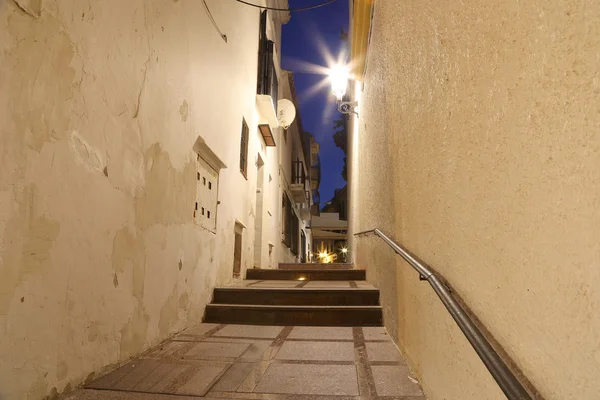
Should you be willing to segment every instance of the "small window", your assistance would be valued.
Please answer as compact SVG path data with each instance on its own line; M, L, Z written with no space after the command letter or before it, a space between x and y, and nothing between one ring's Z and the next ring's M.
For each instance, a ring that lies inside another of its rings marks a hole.
M249 130L246 122L243 118L242 123L241 141L240 152L240 170L243 176L247 178L247 168L248 146L248 140Z

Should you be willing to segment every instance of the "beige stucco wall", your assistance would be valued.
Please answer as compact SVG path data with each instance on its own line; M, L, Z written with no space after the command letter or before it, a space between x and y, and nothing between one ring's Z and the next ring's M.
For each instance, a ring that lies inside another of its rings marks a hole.
M231 280L235 221L244 223L243 269L252 267L257 153L277 167L276 152L266 154L256 129L259 117L255 107L259 10L233 2L209 1L213 16L229 40L225 44L211 24L200 0L117 0L101 1L20 0L0 2L0 399L38 399L70 389L138 353L188 325L199 323L214 286ZM217 229L214 234L199 227L192 220L196 191L196 155L192 149L199 135L228 167L221 170ZM239 172L239 148L242 116L250 128L248 180Z
M377 0L374 7L373 27L352 168L353 231L381 227L443 275L546 399L596 399L600 397L600 290L600 207L600 3L569 1L484 1L454 2ZM368 268L368 279L381 287L386 325L419 378L429 399L467 400L505 398L428 285L418 281L418 276L376 238L366 238L355 241L356 261Z

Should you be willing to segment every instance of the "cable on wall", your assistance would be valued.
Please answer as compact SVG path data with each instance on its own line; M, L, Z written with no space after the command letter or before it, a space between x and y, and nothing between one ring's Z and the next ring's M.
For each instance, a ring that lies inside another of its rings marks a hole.
M329 0L325 2L318 4L310 6L299 8L293 8L295 9L289 8L286 9L282 8L275 8L267 7L247 2L248 1L240 0L234 0L236 1L243 4L250 6L267 10L280 11L296 12L309 10L324 6L332 3L337 0Z
M223 40L227 43L227 36L220 30L209 9L207 3L206 5L206 0L203 0L203 3L206 11L215 28Z

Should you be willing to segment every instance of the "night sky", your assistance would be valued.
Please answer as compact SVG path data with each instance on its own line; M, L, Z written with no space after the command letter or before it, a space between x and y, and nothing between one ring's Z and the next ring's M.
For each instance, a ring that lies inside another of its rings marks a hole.
M321 206L332 198L334 189L343 187L345 182L341 175L343 164L343 152L333 143L333 120L341 117L335 106L335 97L331 94L329 85L316 92L314 89L325 76L308 72L305 62L325 67L328 66L323 49L323 43L335 58L346 48L346 44L340 40L340 28L348 32L349 13L348 0L338 0L333 3L316 9L292 13L290 21L283 26L282 41L282 65L284 69L293 71L299 103L299 112L304 130L314 135L320 146L322 177L320 186ZM288 0L291 9L323 2L318 0Z

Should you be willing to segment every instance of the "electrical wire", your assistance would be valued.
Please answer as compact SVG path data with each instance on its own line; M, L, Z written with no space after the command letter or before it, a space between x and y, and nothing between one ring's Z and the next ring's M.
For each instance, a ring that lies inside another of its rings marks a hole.
M250 6L267 10L280 11L296 12L309 10L324 6L332 3L337 0L330 0L323 3L305 7L292 9L290 8L285 9L281 8L275 8L267 7L247 2L248 1L240 0L234 0L236 1L243 4Z
M209 9L207 3L206 5L206 0L202 0L206 11L209 17L212 22L214 27L217 31L223 40L227 43L227 36L220 30Z

